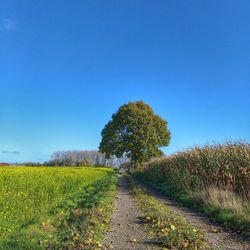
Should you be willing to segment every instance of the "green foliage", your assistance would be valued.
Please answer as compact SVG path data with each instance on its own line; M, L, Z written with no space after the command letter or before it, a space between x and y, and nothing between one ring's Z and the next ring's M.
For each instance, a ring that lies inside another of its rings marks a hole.
M77 230L78 226L73 218L80 213L84 219L79 227L83 234L92 222L93 211L102 203L107 205L112 203L112 196L107 193L107 204L103 196L104 193L114 190L114 184L117 179L116 174L111 169L91 168L61 168L25 167L15 167L11 168L0 168L0 249L42 249L54 246L53 249L62 249L62 246L73 244L67 237L71 239ZM99 219L107 215L107 211L99 215ZM98 226L99 224L95 223L95 230L100 233ZM66 226L72 223L72 227ZM70 234L65 234L70 231Z
M135 166L139 163L154 157L161 156L163 152L158 148L168 145L170 140L170 133L167 127L167 122L154 113L151 107L140 100L139 102L129 102L128 104L121 106L119 110L112 116L112 120L106 125L102 132L102 140L99 148L100 152L105 153L107 157L115 155L119 158L123 156L124 154L132 160Z

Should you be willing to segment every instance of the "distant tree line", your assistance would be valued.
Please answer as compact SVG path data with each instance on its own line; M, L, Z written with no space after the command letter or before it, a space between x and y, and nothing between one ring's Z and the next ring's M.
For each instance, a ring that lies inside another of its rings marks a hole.
M24 163L24 165L29 166L93 166L97 167L102 166L106 166L118 168L121 165L125 163L129 162L129 158L125 157L126 156L118 158L115 156L111 156L108 160L105 156L105 155L97 151L75 150L71 150L73 151L57 151L53 153L50 160L43 163L28 162Z

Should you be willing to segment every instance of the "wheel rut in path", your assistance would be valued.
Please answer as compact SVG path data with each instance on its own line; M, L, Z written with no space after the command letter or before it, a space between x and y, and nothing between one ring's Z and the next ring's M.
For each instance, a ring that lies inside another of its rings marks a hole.
M250 250L250 239L242 239L239 234L232 232L226 230L221 226L212 222L209 218L203 215L199 214L191 209L182 206L178 203L169 199L164 195L159 193L156 189L152 188L137 180L134 180L136 184L144 188L148 194L153 196L168 207L177 214L183 217L192 225L204 231L206 236L207 243L214 249L219 250Z
M110 229L107 233L105 237L104 244L104 249L125 250L153 250L162 249L156 241L147 234L144 228L141 218L141 214L138 207L136 203L131 196L129 190L128 185L126 180L123 176L120 177L118 190L115 202L115 209L111 218Z

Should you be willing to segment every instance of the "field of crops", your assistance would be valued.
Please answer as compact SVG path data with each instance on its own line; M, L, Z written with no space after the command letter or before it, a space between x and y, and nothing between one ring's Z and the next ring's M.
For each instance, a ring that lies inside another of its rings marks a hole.
M70 168L26 167L1 167L0 172L0 248L2 242L11 238L33 225L38 224L44 225L41 223L49 218L49 217L59 213L76 202L76 197L79 197L79 194L83 195L86 189L93 186L93 190L95 184L108 177L108 176L112 171L108 169L84 168Z
M211 186L220 188L221 189L231 190L246 198L250 198L250 144L242 143L226 143L228 144L200 147L198 147L181 152L169 157L160 158L144 164L140 172L143 173L144 177L162 183L167 183L179 191L194 191L203 189Z

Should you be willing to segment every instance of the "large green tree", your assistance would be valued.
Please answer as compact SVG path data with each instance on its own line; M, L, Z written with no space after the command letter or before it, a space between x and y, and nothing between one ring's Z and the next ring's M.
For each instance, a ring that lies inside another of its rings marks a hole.
M167 127L167 121L163 120L160 116L156 115L151 107L142 101L130 102L120 107L118 111L112 116L112 120L108 122L102 131L102 140L100 144L99 151L106 154L107 159L112 155L119 157L121 157L125 155L131 159L135 167L142 162L148 160L152 157L157 157L163 154L160 148L169 144L170 140L170 132Z

